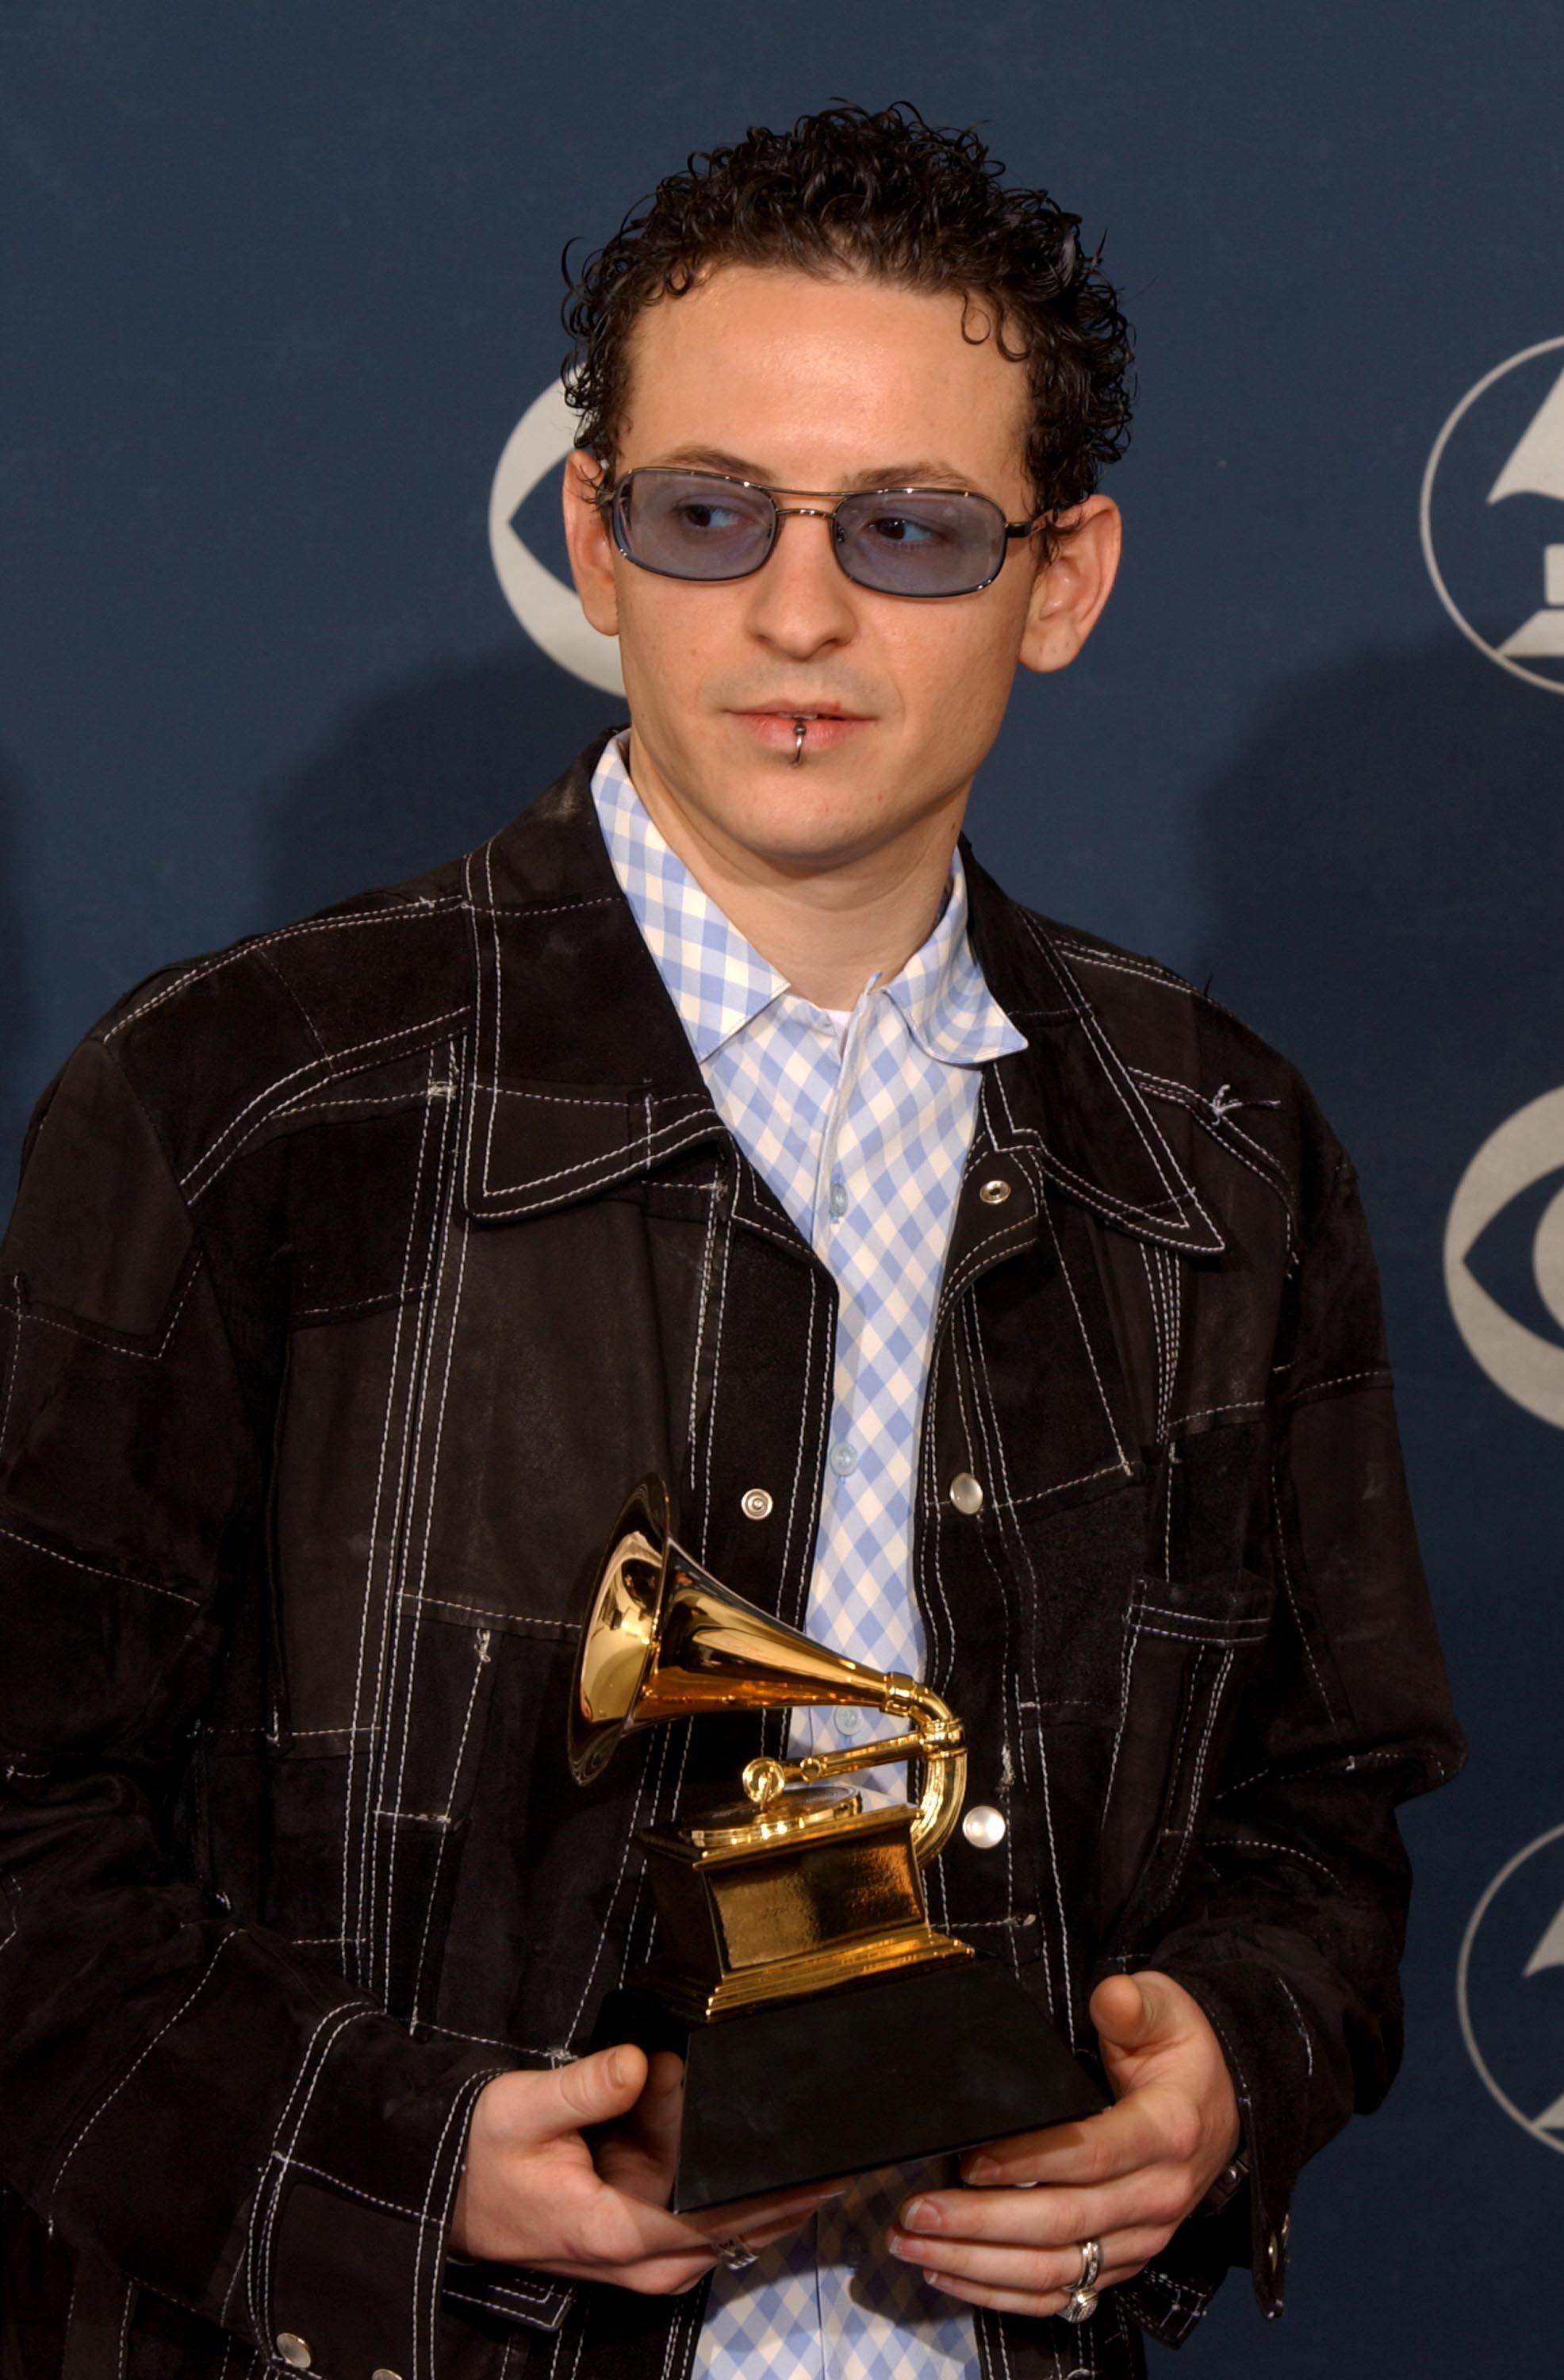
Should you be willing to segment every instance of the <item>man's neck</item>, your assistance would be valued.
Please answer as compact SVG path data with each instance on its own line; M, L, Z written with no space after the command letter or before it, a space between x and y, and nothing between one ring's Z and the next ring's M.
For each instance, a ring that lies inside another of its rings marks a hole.
M627 753L630 777L653 823L704 892L746 940L784 977L792 989L822 1008L850 1011L870 979L891 980L927 938L940 913L969 789L907 827L893 842L839 861L781 861L749 850L708 825L666 786L632 734Z

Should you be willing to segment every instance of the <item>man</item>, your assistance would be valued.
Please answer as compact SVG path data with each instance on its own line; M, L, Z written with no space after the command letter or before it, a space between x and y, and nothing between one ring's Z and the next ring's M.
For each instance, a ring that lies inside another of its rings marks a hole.
M40 1108L6 1254L3 1677L7 2373L393 2375L1135 2374L1142 2329L1182 2339L1232 2261L1278 2313L1297 2169L1394 2071L1405 1867L1391 1809L1460 1759L1406 1510L1372 1264L1349 1164L1283 1062L1173 976L1010 904L958 839L1017 665L1047 674L1074 660L1112 587L1120 525L1095 481L1123 428L1124 326L1072 218L910 115L838 108L675 176L590 266L573 311L582 444L565 477L566 533L588 618L620 640L632 721L467 860L156 978L95 1029ZM653 1466L677 1484L683 1539L735 1590L879 1667L919 1669L967 1722L973 1819L929 1876L938 1922L1000 1960L1114 2091L1109 2113L967 2157L691 2222L666 2211L680 2075L624 2046L581 2057L601 1997L646 1956L653 1927L633 1836L721 1792L776 1725L659 1728L585 1791L565 1767L565 1703L583 1597L624 1491Z

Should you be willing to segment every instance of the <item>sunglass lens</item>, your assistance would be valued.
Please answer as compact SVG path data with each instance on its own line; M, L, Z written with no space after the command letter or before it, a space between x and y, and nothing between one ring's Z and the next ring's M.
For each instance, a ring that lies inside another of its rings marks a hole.
M614 501L621 542L630 559L657 573L690 580L722 580L745 576L758 568L770 551L776 527L775 507L765 492L715 477L648 468L630 473Z
M902 494L891 492L849 498L839 506L836 516L839 556L850 577L871 589L906 596L948 596L975 590L996 576L1005 550L1003 516L984 497L958 492Z

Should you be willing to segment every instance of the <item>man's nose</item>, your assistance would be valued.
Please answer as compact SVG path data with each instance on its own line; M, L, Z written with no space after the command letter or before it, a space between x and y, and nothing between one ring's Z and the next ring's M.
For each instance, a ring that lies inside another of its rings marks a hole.
M858 627L854 589L834 556L832 523L828 514L800 516L785 506L776 543L764 566L749 582L748 625L755 636L793 658L805 658L823 648L849 641Z

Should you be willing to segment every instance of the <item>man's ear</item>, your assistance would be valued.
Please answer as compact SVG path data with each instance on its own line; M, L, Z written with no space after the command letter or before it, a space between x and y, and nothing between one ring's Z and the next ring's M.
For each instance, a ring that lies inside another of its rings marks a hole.
M618 635L619 624L613 547L606 516L594 499L608 477L600 464L576 448L566 457L562 486L564 527L571 569L585 616L593 628L609 637Z
M1051 560L1036 573L1018 658L1024 667L1044 674L1065 667L1075 659L1107 601L1116 576L1121 546L1121 516L1114 502L1097 493L1060 518L1056 526L1057 547Z

